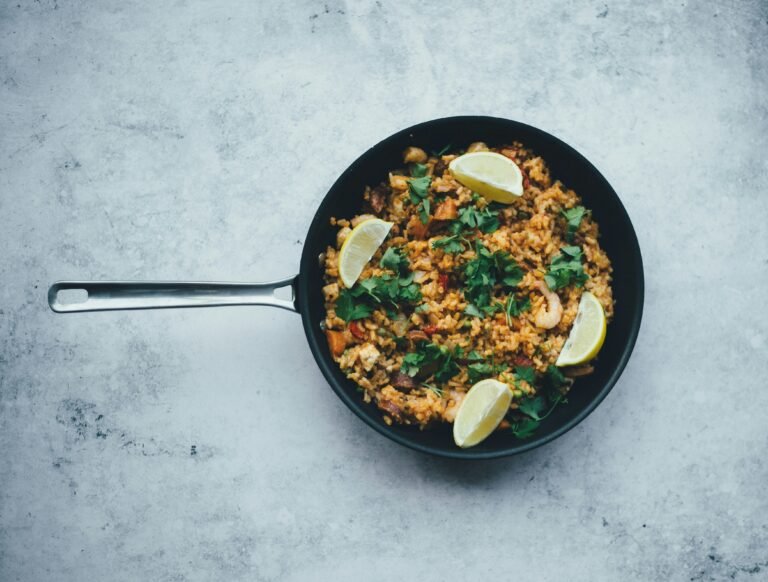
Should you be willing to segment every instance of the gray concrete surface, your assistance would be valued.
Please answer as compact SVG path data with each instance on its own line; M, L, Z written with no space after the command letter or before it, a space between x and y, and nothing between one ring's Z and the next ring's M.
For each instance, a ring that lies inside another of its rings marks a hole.
M768 285L768 66L766 2L420 2L268 2L13 1L0 4L0 580L304 581L309 580L768 580L768 385L768 317L763 296ZM646 314L637 349L618 386L594 414L560 441L517 458L469 466L425 457L395 445L364 427L329 390L306 347L299 318L287 312L254 308L56 316L45 305L45 287L60 278L260 280L295 273L312 211L336 176L364 149L397 129L425 119L460 113L492 114L527 121L566 139L595 163L619 191L638 230L647 270Z

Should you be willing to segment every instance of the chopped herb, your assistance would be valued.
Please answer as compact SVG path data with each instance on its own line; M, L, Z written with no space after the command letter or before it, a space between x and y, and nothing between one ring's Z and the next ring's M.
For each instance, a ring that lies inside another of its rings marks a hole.
M529 297L526 296L521 298L513 294L510 294L504 306L504 309L508 326L511 326L511 318L519 316L524 311L530 309L531 305Z
M428 171L428 166L425 164L416 163L411 166L411 176L416 178L420 178L426 176Z
M539 426L541 422L551 414L558 404L565 401L561 389L569 382L556 366L550 365L542 378L542 391L536 396L523 399L518 403L518 412L524 414L528 418L518 418L510 419L510 429L517 438L524 439L530 437ZM536 375L534 369L528 366L516 366L515 371L515 385L519 386L519 381L525 381L532 385L536 380Z
M465 264L464 269L464 295L474 307L470 316L482 310L487 316L505 308L500 302L491 302L495 284L501 284L503 288L515 287L522 279L524 272L511 257L508 253L501 251L491 253L480 241L475 242L476 257Z
M389 247L385 252L380 262L380 266L383 268L389 269L401 275L408 273L410 266L410 261L402 249L394 247Z
M417 313L422 313L429 312L430 308L428 304L424 303L426 304L420 304L413 310Z
M484 360L484 357L475 350L473 350L466 356L466 360L475 362Z
M371 306L364 303L356 303L354 299L351 291L347 289L343 289L339 294L336 304L336 315L347 322L368 317L374 311Z
M561 248L561 252L553 258L548 271L544 278L546 283L550 290L556 290L567 286L573 283L578 287L582 286L589 276L583 271L582 258L583 254L580 246L566 246Z
M535 382L535 371L533 367L529 366L516 366L514 372L516 380L520 380L524 381L533 386Z
M469 381L473 384L482 379L497 375L508 368L507 364L504 363L498 364L483 362L477 363L469 364L467 368Z
M566 239L568 242L572 242L575 234L577 232L583 218L588 212L583 206L577 206L571 209L561 210L562 216L567 220L567 226Z
M419 285L413 282L413 273L409 273L405 276L393 277L387 274L362 280L350 289L342 289L336 302L336 314L347 322L368 317L376 307L384 307L391 318L395 317L395 311L402 303L411 304L418 303L422 298Z
M510 422L510 430L514 436L520 439L527 439L535 432L539 425L538 421L528 418L522 419Z
M411 203L418 206L420 219L423 224L427 223L429 218L430 204L428 197L428 189L431 183L431 177L426 175L425 176L412 178L408 181L409 187L409 196Z
M425 382L421 385L435 393L438 397L442 398L443 396L443 390L435 385L433 384L427 383Z
M432 248L442 248L446 253L453 254L457 254L463 252L465 249L463 242L462 243L463 238L458 235L453 235L451 236L433 240L431 244Z
M437 157L439 157L443 155L449 151L451 147L451 144L448 144L438 151L433 150L432 154Z
M464 311L464 314L469 315L473 317L484 318L485 314L479 310L476 306L470 303L467 306Z
M465 230L471 230L478 229L482 232L487 234L496 231L500 225L498 217L498 211L494 210L487 206L482 211L473 206L468 206L463 208L459 212L458 222L463 226Z
M416 347L416 351L406 354L403 360L401 371L409 376L413 377L420 373L427 376L433 374L436 381L442 384L460 372L456 359L462 356L461 348L457 348L452 351L445 347L426 341L421 341Z
M544 388L551 394L560 394L560 390L569 383L569 380L565 377L557 366L553 365L549 365L544 375L543 380Z

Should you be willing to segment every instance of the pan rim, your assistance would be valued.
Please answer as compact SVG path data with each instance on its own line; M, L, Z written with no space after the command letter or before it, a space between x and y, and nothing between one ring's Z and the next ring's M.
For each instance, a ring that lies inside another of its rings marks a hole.
M325 225L320 222L325 209L331 202L329 195L361 161L384 144L437 123L485 122L508 124L554 142L582 165L589 167L605 184L615 199L621 217L628 226L626 235L629 251L632 256L637 283L634 288L635 296L634 312L628 324L628 336L613 371L599 391L578 414L548 434L495 450L480 450L466 449L446 450L433 447L388 429L386 425L376 422L365 408L361 398L355 398L339 385L333 373L336 363L322 355L318 338L319 334L309 316L310 300L307 290L311 282L307 280L310 263L318 258L306 242L302 254L297 285L298 305L310 350L325 379L336 394L352 412L377 432L399 444L419 452L445 458L471 460L487 460L520 454L542 446L564 435L583 421L597 408L615 386L627 365L637 341L641 327L644 304L645 287L643 262L638 239L633 224L618 194L599 170L579 152L561 139L539 128L514 120L492 116L461 115L438 118L422 122L393 133L362 153L342 172L323 198L316 211L304 241L311 240L314 232Z

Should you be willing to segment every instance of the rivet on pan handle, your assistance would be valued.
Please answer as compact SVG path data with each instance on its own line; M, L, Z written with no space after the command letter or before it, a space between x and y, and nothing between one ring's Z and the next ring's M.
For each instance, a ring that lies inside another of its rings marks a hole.
M297 312L296 293L297 275L276 281L259 283L186 282L84 281L62 281L54 283L48 290L48 302L53 311L59 313L118 310L232 306L237 305L265 305ZM66 302L67 291L79 291L84 300L76 302ZM287 299L277 297L274 292L285 287L290 287L291 297Z

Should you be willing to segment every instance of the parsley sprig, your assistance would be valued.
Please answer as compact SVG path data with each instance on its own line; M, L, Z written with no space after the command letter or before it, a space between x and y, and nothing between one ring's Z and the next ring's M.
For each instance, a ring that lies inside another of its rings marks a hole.
M433 375L436 382L443 383L459 373L460 369L456 360L463 356L463 350L459 347L452 349L429 342L422 341L417 344L416 351L406 354L402 363L401 371L412 377L418 375L426 377Z
M466 236L470 232L478 230L486 234L496 231L499 227L498 211L487 206L481 210L474 206L468 206L460 209L458 218L450 223L448 229L451 234L450 236L434 240L432 244L432 248L442 248L446 253L457 254L465 251L470 243Z
M420 177L413 177L408 181L409 195L411 203L417 206L419 210L419 216L422 224L426 224L429 220L430 206L429 194L428 190L431 183L432 178L426 174Z
M573 283L578 287L582 287L589 276L584 272L582 262L583 252L579 246L565 246L560 249L560 253L554 257L544 278L546 283L550 290L556 290L567 286Z
M573 242L574 236L578 230L582 220L586 216L588 212L583 206L577 206L573 208L561 210L561 215L567 220L566 242Z
M496 364L493 359L489 362L474 350L465 358L471 362L467 367L467 371L469 380L473 384L485 378L496 376L508 368L507 363L502 363Z
M497 284L501 286L503 290L510 290L516 287L523 278L524 272L511 257L508 252L498 251L493 253L484 246L479 240L475 244L476 257L465 264L464 269L464 296L470 302L464 313L478 317L492 314L504 308L502 304L492 301L494 289Z
M414 275L410 270L410 263L401 248L389 247L380 260L381 266L394 272L395 276L388 274L381 275L358 281L351 289L342 289L336 302L336 313L339 317L348 322L370 316L376 308L383 307L390 310L396 310L403 304L417 304L422 297L419 285L413 281Z
M526 417L518 417L510 419L510 429L516 437L522 439L529 438L539 426L541 422L551 414L558 404L565 401L562 390L568 381L556 366L550 365L541 379L541 393L537 396L520 401L517 411ZM532 385L537 381L534 369L526 366L519 366L515 368L516 386L521 379Z
M415 163L411 165L411 176L415 178L420 178L426 176L428 172L428 165L419 163Z

